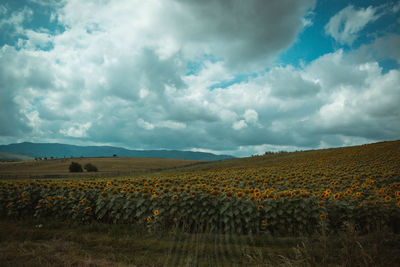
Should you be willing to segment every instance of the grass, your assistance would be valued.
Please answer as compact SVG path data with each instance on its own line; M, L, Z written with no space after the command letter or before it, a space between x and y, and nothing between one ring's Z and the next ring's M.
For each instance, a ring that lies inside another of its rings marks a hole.
M264 235L248 235L244 236L220 234L189 234L178 231L151 233L142 230L134 225L115 225L96 223L84 225L69 222L53 221L42 222L31 220L23 221L1 220L0 225L0 266L322 266L397 266L400 261L400 235L383 231L360 236L351 224L339 235L326 236L322 231L319 235L300 237L275 237Z
M153 171L157 171L165 169L169 169L201 163L203 161L189 160L167 159L143 158L130 158L84 158L62 159L54 159L35 161L36 160L31 160L19 162L0 162L0 177L5 178L21 178L44 177L48 178L53 177L59 177L77 176L86 177L90 175L100 176L109 175L120 175ZM80 173L69 173L69 166L72 161L77 162L83 166L88 163L91 163L97 167L100 171L90 173L86 172Z

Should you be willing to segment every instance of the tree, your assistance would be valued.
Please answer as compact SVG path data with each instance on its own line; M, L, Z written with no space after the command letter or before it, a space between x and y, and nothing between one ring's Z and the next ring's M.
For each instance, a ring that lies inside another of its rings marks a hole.
M69 167L69 171L72 172L83 172L82 166L78 163L76 162L71 162L71 163Z
M85 170L89 172L97 172L98 170L98 168L94 165L90 163L87 163L84 167Z

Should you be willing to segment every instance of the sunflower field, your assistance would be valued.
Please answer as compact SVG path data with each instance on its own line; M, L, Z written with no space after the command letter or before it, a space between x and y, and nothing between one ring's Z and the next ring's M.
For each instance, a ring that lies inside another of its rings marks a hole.
M348 222L355 224L362 231L368 232L385 228L400 232L400 141L346 148L286 153L279 155L269 155L223 162L208 167L204 165L195 169L186 169L128 177L78 179L0 180L0 217L22 219L29 216L39 219L66 218L85 223L96 221L115 224L138 224L149 229L172 229L179 227L189 232L210 232L243 234L264 232L276 235L296 235L312 233L323 223L329 232L338 232Z

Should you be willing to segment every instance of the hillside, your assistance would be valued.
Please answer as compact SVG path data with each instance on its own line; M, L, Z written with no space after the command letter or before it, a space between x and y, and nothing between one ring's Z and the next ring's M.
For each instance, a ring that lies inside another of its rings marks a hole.
M232 169L266 167L278 167L283 170L299 167L311 169L316 169L327 170L328 166L335 167L344 167L351 164L358 169L372 169L379 163L381 167L392 165L397 165L400 170L400 164L396 164L400 161L400 140L395 141L389 141L357 146L334 148L293 152L288 152L233 159L220 162L214 162L186 168L181 170L193 171L200 170L209 170Z
M233 158L232 156L226 155L217 155L210 153L186 151L170 150L131 150L119 147L105 146L80 146L52 143L35 143L26 142L22 143L5 145L0 145L0 152L3 152L22 155L34 158L54 157L55 158L84 157L111 157L116 154L119 157L157 158L180 159L192 160L215 161Z
M29 160L34 158L22 155L13 154L4 152L0 152L0 162L3 161L16 161Z

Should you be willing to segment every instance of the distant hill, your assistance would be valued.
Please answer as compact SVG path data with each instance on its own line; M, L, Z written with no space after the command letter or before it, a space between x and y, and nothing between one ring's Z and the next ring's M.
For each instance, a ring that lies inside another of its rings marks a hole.
M30 157L22 155L13 154L4 152L0 152L0 161L17 161L33 159L34 158Z
M22 143L4 145L0 145L0 152L2 152L21 155L33 158L44 157L50 158L51 157L61 158L76 157L111 157L116 154L119 157L131 157L154 158L183 159L193 160L214 161L229 159L234 158L234 157L227 155L217 155L210 153L172 150L131 150L123 148L110 146L79 146L54 143L38 143L24 142Z

